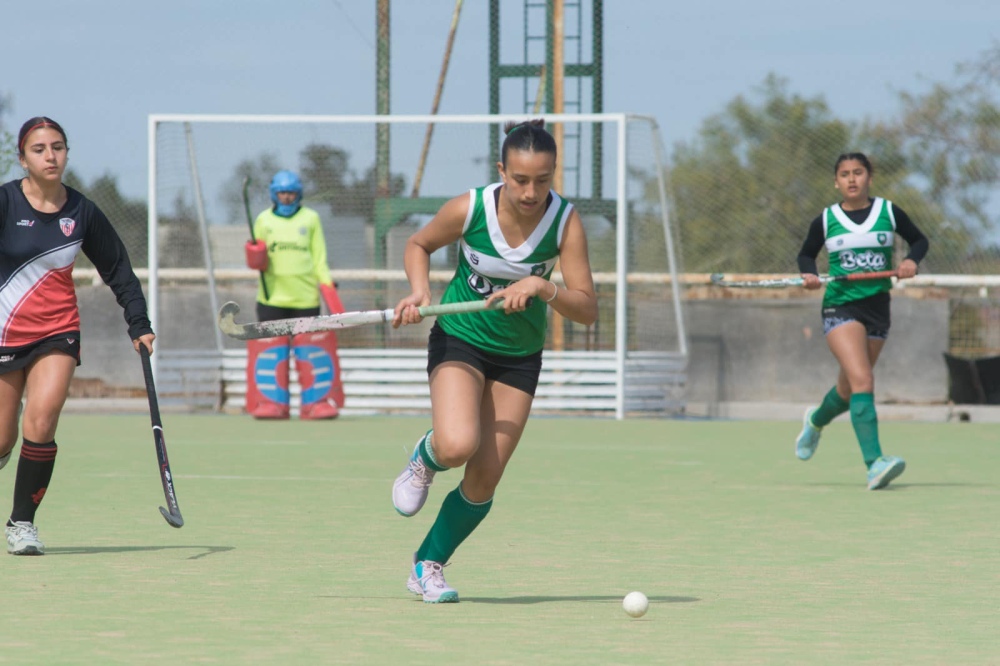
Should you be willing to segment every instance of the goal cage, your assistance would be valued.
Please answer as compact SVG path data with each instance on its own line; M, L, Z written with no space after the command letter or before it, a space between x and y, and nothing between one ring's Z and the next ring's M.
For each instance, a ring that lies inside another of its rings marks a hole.
M249 238L249 219L271 206L268 185L275 171L289 169L299 174L304 186L303 204L319 212L332 275L347 311L391 307L410 290L401 266L405 241L449 199L496 180L504 123L529 118L509 115L352 116L156 115L148 116L149 188L148 249L150 314L157 336L156 379L165 403L239 411L245 391L245 343L226 338L217 327L217 311L226 300L240 303L242 321L253 321L259 274L245 267L243 245ZM684 409L688 351L681 294L678 235L669 222L663 145L655 119L639 114L541 114L560 147L553 188L576 206L584 223L599 302L599 320L592 326L577 325L551 311L542 372L533 411L550 413L582 413L612 416L680 414ZM424 355L430 321L409 327L366 326L338 332L346 400L343 413L425 412L429 407ZM437 251L431 259L432 288L437 302L456 265L457 244ZM244 204L243 185L248 182L249 215Z

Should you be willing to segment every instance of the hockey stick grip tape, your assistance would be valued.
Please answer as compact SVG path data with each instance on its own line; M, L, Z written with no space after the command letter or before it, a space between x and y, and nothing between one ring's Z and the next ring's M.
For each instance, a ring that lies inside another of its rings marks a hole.
M503 299L498 299L488 305L486 300L476 301L467 301L425 306L419 307L418 312L422 317L454 314L469 313L503 309Z

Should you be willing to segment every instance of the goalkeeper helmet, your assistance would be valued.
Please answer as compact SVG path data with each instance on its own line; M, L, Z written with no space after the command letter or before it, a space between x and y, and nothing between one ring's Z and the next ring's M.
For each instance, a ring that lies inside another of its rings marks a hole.
M282 217L291 217L299 210L302 197L303 189L301 181L298 176L293 171L283 170L278 172L274 175L270 184L270 197L275 206L274 210L276 214ZM278 197L278 192L293 192L297 195L291 204L282 204Z

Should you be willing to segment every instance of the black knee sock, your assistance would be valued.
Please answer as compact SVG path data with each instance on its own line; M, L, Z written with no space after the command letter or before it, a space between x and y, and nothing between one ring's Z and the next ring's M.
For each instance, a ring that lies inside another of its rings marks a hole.
M10 523L23 521L34 522L35 513L47 490L52 474L58 447L54 441L41 444L23 439L15 481L13 509L10 518Z

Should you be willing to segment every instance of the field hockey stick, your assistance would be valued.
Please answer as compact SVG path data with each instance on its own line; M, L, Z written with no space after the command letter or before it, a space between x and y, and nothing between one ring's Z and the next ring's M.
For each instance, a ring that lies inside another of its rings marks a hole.
M358 311L322 316L284 319L243 324L235 323L235 317L240 311L239 305L231 301L224 304L219 312L218 323L220 330L231 338L243 340L292 335L322 331L349 328L370 324L390 322L394 316L394 309ZM499 299L487 305L487 301L483 300L424 306L418 308L419 314L423 317L480 312L487 310L498 310L503 308L503 300Z
M140 351L151 419L154 443L158 460L161 480L166 501L169 510L163 507L158 509L171 527L180 528L185 524L179 508L173 484L173 479L169 463L154 383L149 353L145 345L140 344Z
M254 226L252 218L249 200L248 190L250 182L250 177L246 176L243 180L242 189L242 197L251 240L256 243L254 231ZM269 300L269 293L264 275L264 271L260 271L260 281L265 301Z
M716 286L734 288L780 288L800 286L804 285L804 280L801 276L795 277L757 280L725 280L723 273L715 273L710 276L711 283ZM819 276L820 282L824 284L832 282L848 282L889 278L898 276L895 270L888 271L866 272L832 276Z

